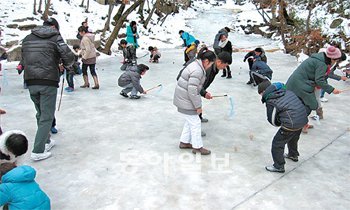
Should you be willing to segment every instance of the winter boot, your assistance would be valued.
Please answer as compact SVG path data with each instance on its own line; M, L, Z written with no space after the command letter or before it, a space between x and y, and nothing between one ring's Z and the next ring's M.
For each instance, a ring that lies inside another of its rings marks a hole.
M97 76L93 76L93 78L95 85L95 86L91 88L93 89L99 89L99 82Z
M319 117L319 119L323 119L323 108L321 107L317 109L316 112Z
M221 77L226 77L226 69L223 69L223 73Z
M231 71L228 67L227 72L228 72L227 76L227 79L231 79L232 78Z
M84 83L85 84L79 87L83 88L89 88L89 84L88 77L87 75L83 75Z

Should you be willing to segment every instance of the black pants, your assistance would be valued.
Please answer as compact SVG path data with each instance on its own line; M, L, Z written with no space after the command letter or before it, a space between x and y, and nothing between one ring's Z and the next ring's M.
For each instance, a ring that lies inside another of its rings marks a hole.
M291 156L295 157L299 156L298 149L298 141L301 133L301 129L297 131L288 131L282 128L280 128L275 135L272 142L272 149L271 147L272 156L274 163L274 167L280 169L280 168L284 168L285 163L284 154L285 145L287 144L288 148L288 152L289 156Z
M252 68L252 66L254 62L253 58L249 58L248 60L249 70L253 69ZM252 83L253 83L253 79L250 73L249 72L249 77L250 77L249 81Z
M83 75L86 76L87 76L87 68L89 67L91 75L93 76L97 76L95 69L95 64L85 64L83 63L82 67Z

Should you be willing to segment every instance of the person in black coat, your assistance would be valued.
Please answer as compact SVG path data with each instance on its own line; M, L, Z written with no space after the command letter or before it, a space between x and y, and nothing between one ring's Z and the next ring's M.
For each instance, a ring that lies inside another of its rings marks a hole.
M252 68L254 61L257 57L260 57L263 62L267 63L267 58L263 49L259 47L254 50L247 53L245 56L243 61L246 62L248 59L249 70L252 70ZM248 82L246 83L249 85L253 83L253 79L249 73L250 78Z
M206 79L200 92L200 95L205 98L207 99L211 99L213 98L210 92L207 91L207 89L214 80L219 71L219 70L224 69L229 65L232 63L232 56L227 52L222 52L217 55L217 58L214 64L207 70L206 71ZM199 116L202 122L208 122L208 119L202 117L202 114L199 114Z
M298 142L303 126L307 124L308 121L305 107L301 100L291 91L285 89L285 85L281 83L274 83L272 84L267 80L259 84L258 88L258 92L262 97L261 101L266 104L267 114L267 119L272 125L280 128L275 135L272 142L272 146L271 150L274 163L272 166L265 166L266 171L284 173L285 171L284 167L285 163L284 157L297 162L299 154L298 149ZM288 147L288 154L284 154L284 150L286 143Z
M219 45L221 48L221 52L227 52L231 58L231 61L230 65L232 62L232 51L233 53L232 47L232 43L228 40L227 36L223 35L222 35L220 40ZM226 69L223 69L223 73L221 77L225 77L228 79L232 78L230 67L231 66L227 65ZM225 76L227 75L227 77ZM226 73L227 71L227 74Z

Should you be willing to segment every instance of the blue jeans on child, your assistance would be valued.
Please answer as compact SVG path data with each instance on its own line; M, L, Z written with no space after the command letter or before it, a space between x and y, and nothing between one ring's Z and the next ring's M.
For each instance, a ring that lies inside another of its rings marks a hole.
M66 79L69 87L73 88L74 90L74 73L72 72L67 72L66 75Z
M138 92L135 87L134 87L132 83L129 84L123 87L124 89L122 91L127 94L127 93L131 92L131 96L133 96L137 95L137 91Z

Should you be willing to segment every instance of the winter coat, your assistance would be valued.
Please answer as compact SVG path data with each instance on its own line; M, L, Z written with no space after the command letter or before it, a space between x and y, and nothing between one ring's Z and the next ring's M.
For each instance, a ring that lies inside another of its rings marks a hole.
M81 51L80 53L82 57L82 62L85 64L96 64L96 49L94 43L95 35L91 33L86 33L83 37L81 41L80 48L81 46Z
M126 39L127 43L131 44L136 48L138 48L139 47L137 39L139 38L139 36L137 32L135 32L136 34L136 38L134 35L134 31L133 33L132 28L129 24L129 26L127 26L126 37L127 35Z
M183 32L181 36L181 38L184 42L184 46L188 47L189 46L196 41L195 37L191 35L187 32Z
M204 97L205 97L205 96L207 92L206 90L214 80L219 71L218 67L217 69L215 62L210 68L206 70L206 78L202 88L200 92L200 95Z
M327 65L330 65L330 59L326 57L325 53L320 53L312 54L309 58L302 62L292 74L289 78L286 84L287 89L293 91L298 97L302 99L303 103L307 106L312 110L316 110L318 107L318 103L314 91L315 87L319 86L329 94L333 92L334 88L327 83L326 79Z
M201 61L202 60L196 60L189 64L182 72L177 82L177 86L176 86L174 95L173 104L177 107L179 112L184 114L193 115L197 114L196 110L202 107L200 91L201 91L206 77L206 73Z
M272 74L273 72L269 66L264 62L263 62L259 56L257 56L256 59L253 64L252 67L251 71L257 72L258 73L269 78L271 81L272 77Z
M36 210L50 210L50 200L48 196L41 190L39 186L34 179L36 175L36 171L32 167L23 165L25 166L19 166L6 173L1 179L2 183L0 186L0 206L5 204L9 204L9 210L21 210L25 209Z
M140 68L136 68L134 71L134 68L128 68L130 69L126 71L119 77L118 81L118 85L121 87L124 87L132 83L134 88L139 92L142 93L144 92L144 90L140 84L141 74L141 70Z
M305 107L301 101L292 91L286 90L284 84L280 83L274 83L268 87L265 91L262 97L262 103L266 103L267 113L267 118L270 123L275 126L281 126L286 129L293 130L298 130L302 128L308 121Z
M26 136L22 131L16 130L12 130L4 133L0 136L0 164L5 163L17 163L18 166L18 163L22 162L22 159L24 155L16 157L12 152L8 151L6 144L7 139L13 134L20 134Z
M227 41L226 45L221 48L222 50L222 52L228 52L230 55L232 59L232 54L233 50L232 47L232 43L229 41Z
M247 53L244 58L244 61L250 57L255 57L256 59L257 54L256 56L255 51L251 51ZM266 63L267 63L267 58L264 50L262 48L262 52L259 57L262 59L260 60Z
M217 34L216 33L213 45L213 48L216 49L220 49L219 44L220 39L222 35L226 35L224 36L228 37L228 31L224 28L220 30L219 30Z
M127 47L125 48L123 48L123 56L126 64L127 63L131 63L136 64L136 50L134 46L132 45L127 45Z
M63 66L69 67L73 65L74 61L74 54L70 49L64 42L59 32L55 29L51 27L47 26L40 26L33 29L30 35L26 36L23 40L22 45L22 57L23 65L26 69L24 73L24 80L28 86L33 85L40 85L53 86L58 87L59 79L60 75L59 64L62 58Z

